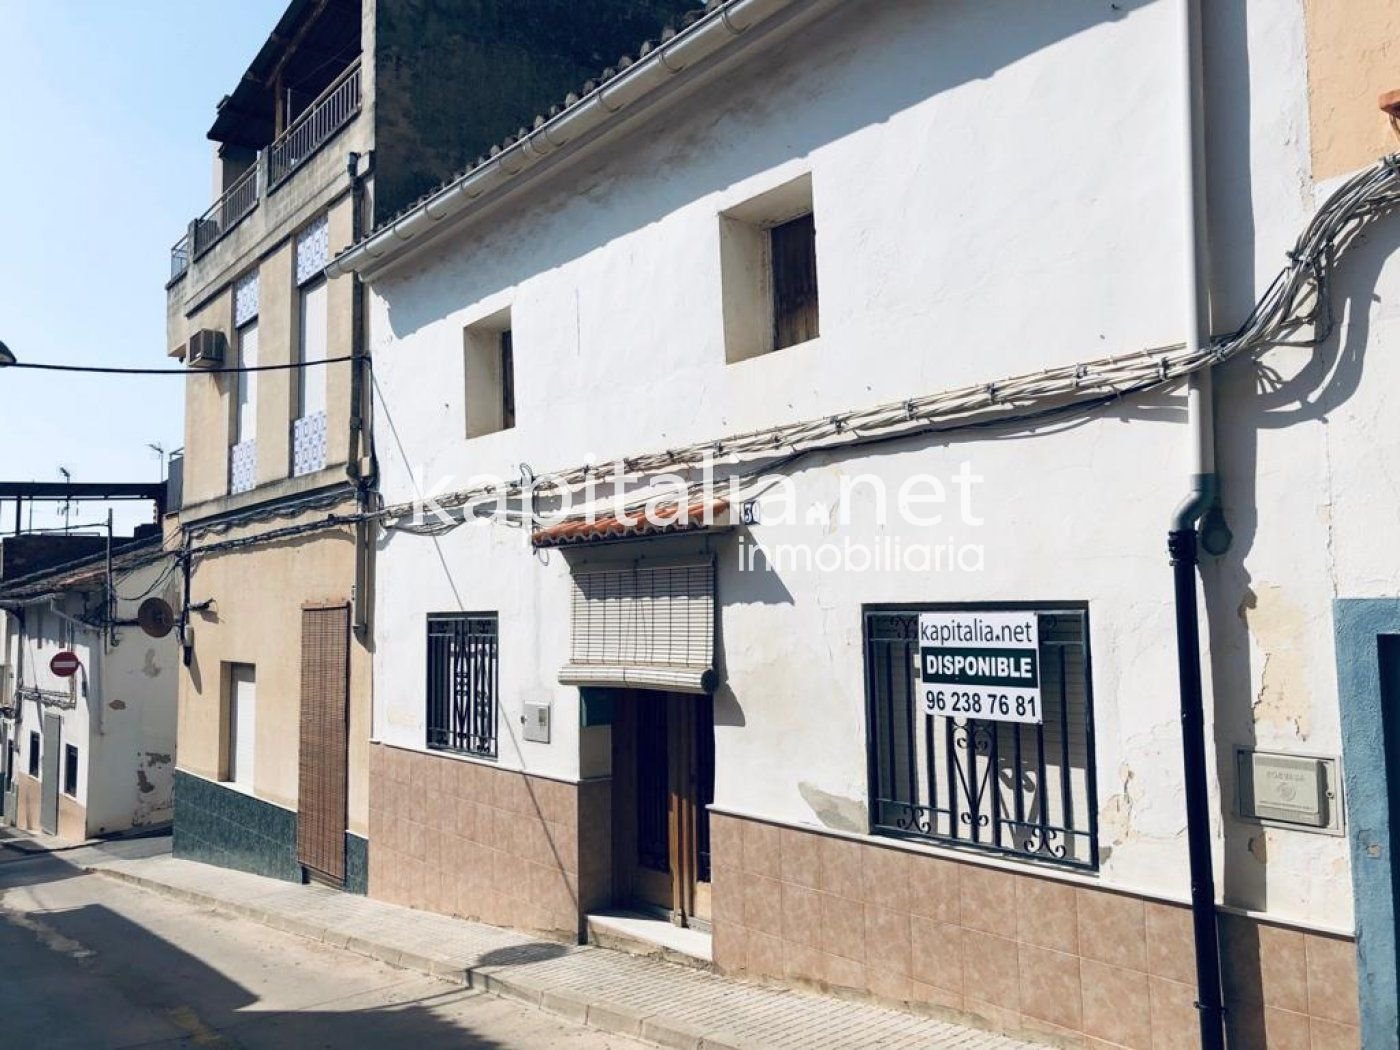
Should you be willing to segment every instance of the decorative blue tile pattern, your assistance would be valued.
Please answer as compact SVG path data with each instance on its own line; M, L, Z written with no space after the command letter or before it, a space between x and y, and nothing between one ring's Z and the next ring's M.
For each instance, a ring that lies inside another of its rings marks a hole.
M234 445L230 448L229 477L229 489L231 495L249 491L255 487L256 461L256 440L250 439Z
M234 326L239 327L259 316L259 273L255 270L235 283L234 290Z
M297 235L295 246L295 260L296 282L299 286L319 276L329 261L329 242L328 217L323 215Z
M300 476L323 469L326 463L327 431L326 414L323 410L295 420L293 424L293 476Z

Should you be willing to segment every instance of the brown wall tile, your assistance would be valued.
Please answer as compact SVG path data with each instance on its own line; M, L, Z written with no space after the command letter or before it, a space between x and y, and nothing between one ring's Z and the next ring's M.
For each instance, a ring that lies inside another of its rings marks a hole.
M1016 880L1017 933L1019 941L1040 947L1073 953L1078 950L1076 895L1074 886L1031 877Z
M1014 938L1017 931L1016 904L1016 882L1018 877L1007 872L989 868L964 869L960 881L960 924L969 929Z
M912 983L908 975L881 968L872 962L866 966L867 987L870 994L880 1000L898 1004L908 1003L912 997Z
M1270 1050L1309 1050L1311 1038L1307 1015L1270 1007L1256 1003L1233 1005L1227 1012L1227 1034L1232 1047L1258 1047Z
M716 966L796 983L863 992L886 1001L911 1004L939 1013L963 1011L1000 1030L1047 1035L1071 1045L1158 1050L1199 1045L1190 910L1125 894L822 834L716 815L711 834L715 849L714 909ZM1290 930L1226 916L1227 980L1255 987L1254 998L1272 1000L1231 1013L1237 1047L1292 1046L1302 1031L1321 1046L1356 1046L1354 943L1321 934L1309 939ZM1310 1019L1297 1007L1310 995L1325 1013Z
M1017 945L1013 940L965 928L962 939L963 957L963 989L965 997L970 1001L975 999L1007 1010L1020 1011L1020 984Z
M1076 891L1079 952L1083 957L1128 969L1146 972L1147 964L1145 909L1141 898L1080 887Z
M1082 995L1078 956L1021 943L1018 947L1018 964L1020 987L1020 1010L1023 1014L1074 1031L1079 1031L1082 1023Z
M743 972L746 967L746 952L747 930L739 923L716 920L713 927L712 942L712 959L716 968L720 973L735 974Z
M818 982L824 979L823 953L816 949L782 941L783 974L787 979L809 982ZM752 932L750 954L752 955Z
M778 978L784 977L784 943L778 938L751 930L747 931L746 956L746 967L749 972L759 976Z
M1200 1032L1194 985L1173 981L1163 978L1149 977L1149 988L1153 1050L1198 1050L1200 1043Z
M743 823L737 819L723 814L712 813L710 819L711 850L712 866L715 870L728 869L743 869L742 843Z
M842 956L821 953L821 980L828 987L860 991L868 989L864 963Z
M747 875L744 890L744 925L752 930L778 937L782 936L782 906L781 883L777 880L755 875Z
M904 854L910 896L909 909L912 914L935 920L945 924L960 924L960 880L964 866L945 859L914 854ZM969 869L974 874L979 869Z
M963 948L964 930L960 926L944 924L918 916L912 916L910 920L911 942L911 975L916 981L952 992L963 994Z
M819 849L821 838L817 835L786 829L780 835L780 852L781 876L784 882L815 889L819 886L820 876Z
M744 867L747 872L773 879L781 879L780 834L778 827L748 820L742 827Z
M865 929L864 906L860 901L825 893L820 895L821 917L821 948L824 953L849 959L863 963L865 959Z
M1359 1025L1356 943L1352 940L1308 933L1305 937L1305 950L1309 1011L1314 1018L1350 1026Z
M1260 923L1245 917L1227 914L1221 916L1220 929L1222 964L1222 981L1228 1002L1261 1002L1265 1005L1303 1014L1308 1012L1307 970L1304 934L1298 931Z
M819 888L825 892L842 896L855 900L861 899L864 886L862 866L862 847L856 842L824 836L819 844Z
M863 862L862 866L863 884L862 898L866 903L889 909L907 910L909 905L909 879L908 866L901 851L873 846L863 847Z
M822 928L821 895L817 890L784 882L781 886L782 908L782 936L785 941L813 948L820 948L822 943Z
M1349 1025L1339 1024L1313 1017L1310 1022L1311 1050L1360 1050L1360 1037L1359 1028Z
M712 920L717 930L722 925L742 925L744 914L744 899L743 876L736 868L717 867L712 870L711 895Z
M1148 973L1188 983L1195 981L1194 936L1190 909L1183 906L1147 901L1145 907Z
M1110 966L1087 959L1080 962L1080 974L1082 986L1082 1028L1086 1035L1134 1050L1150 1050L1152 1045L1150 1000L1147 974Z
M965 1002L962 993L922 983L917 980L911 980L910 985L911 1003L931 1007L938 1010L963 1011Z
M893 973L908 976L911 971L911 921L908 912L865 904L865 957L868 967L877 967Z

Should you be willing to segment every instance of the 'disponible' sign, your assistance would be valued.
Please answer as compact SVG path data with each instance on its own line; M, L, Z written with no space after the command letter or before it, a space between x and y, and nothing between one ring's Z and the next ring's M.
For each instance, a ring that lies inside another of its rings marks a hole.
M1038 656L1038 624L1035 612L968 611L920 614L919 620L920 689L926 714L1030 723L1043 723Z

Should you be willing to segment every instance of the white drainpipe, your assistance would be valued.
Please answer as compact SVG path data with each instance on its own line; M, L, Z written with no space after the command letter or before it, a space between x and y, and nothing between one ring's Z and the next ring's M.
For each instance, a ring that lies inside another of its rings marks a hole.
M1187 398L1191 469L1188 494L1172 516L1168 538L1173 575L1185 804L1201 1050L1224 1050L1222 997L1213 862L1212 812L1209 790L1209 753L1205 733L1197 585L1197 524L1217 499L1212 375L1209 365L1192 374ZM1193 353L1208 346L1211 339L1205 163L1205 119L1200 0L1180 0L1185 96L1182 114L1185 123L1183 228L1187 237L1184 318L1187 349Z

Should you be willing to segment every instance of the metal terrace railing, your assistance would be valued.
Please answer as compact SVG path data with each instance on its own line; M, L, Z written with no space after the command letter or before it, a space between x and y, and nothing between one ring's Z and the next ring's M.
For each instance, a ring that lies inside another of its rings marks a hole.
M359 112L361 101L361 66L357 60L340 75L284 133L266 149L269 192L281 183Z
M256 208L259 200L259 165L254 163L246 172L239 176L202 216L195 220L191 231L192 257L197 259L239 222Z
M170 278L172 282L182 276L188 268L190 259L190 237L188 233L178 240L171 250L171 265Z
M212 205L171 249L171 282L183 276L193 260L198 259L257 207L262 196L273 192L326 143L357 116L361 107L361 63L357 59L319 96L285 132L258 154L256 160Z

